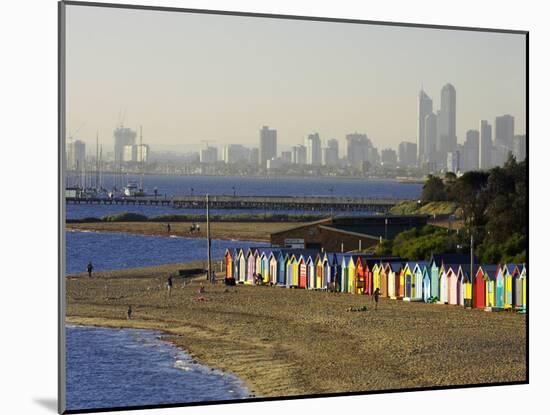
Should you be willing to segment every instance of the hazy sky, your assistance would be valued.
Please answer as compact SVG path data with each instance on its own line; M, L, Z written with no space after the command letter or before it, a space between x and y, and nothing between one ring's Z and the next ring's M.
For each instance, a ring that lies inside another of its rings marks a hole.
M260 126L267 125L278 130L279 151L302 141L308 133L318 132L322 139L338 138L343 146L345 134L356 131L367 133L377 148L395 147L403 140L416 141L417 96L421 85L434 102L434 111L439 108L441 87L449 81L457 90L457 136L461 144L468 129L478 129L480 119L488 119L493 125L495 116L509 113L515 117L516 134L525 133L525 37L521 35L324 22L303 21L75 6L67 6L67 132L71 133L85 123L75 137L94 145L97 130L105 151L113 151L113 131L125 109L124 125L137 130L143 125L143 141L156 150L190 151L201 148L203 139L218 147L231 142L257 147Z

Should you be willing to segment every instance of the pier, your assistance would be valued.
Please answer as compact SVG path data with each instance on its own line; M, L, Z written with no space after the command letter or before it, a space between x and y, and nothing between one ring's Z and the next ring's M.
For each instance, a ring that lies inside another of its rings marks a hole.
M380 212L386 212L397 204L408 199L372 198L334 197L312 196L301 197L287 196L246 196L210 195L210 208L217 209L247 209L276 210L337 211L358 211L362 210ZM67 203L86 204L146 205L161 206L171 206L175 208L188 208L201 209L206 207L206 200L204 196L185 195L168 198L164 197L127 197L105 198L82 198L66 197Z

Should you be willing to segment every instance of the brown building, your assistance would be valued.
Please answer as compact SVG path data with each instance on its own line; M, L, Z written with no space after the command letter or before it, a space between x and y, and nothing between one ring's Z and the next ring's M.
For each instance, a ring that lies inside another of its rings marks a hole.
M346 252L356 250L364 250L374 246L382 239L392 239L400 232L413 228L420 228L427 224L428 216L370 216L366 217L342 217L328 218L302 225L290 229L270 234L271 246L313 249L322 249L333 252Z

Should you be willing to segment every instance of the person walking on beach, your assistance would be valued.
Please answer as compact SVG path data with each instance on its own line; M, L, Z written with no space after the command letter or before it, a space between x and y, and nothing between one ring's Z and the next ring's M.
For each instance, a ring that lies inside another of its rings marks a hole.
M380 294L380 289L378 288L377 287L373 294L373 298L375 303L375 311L377 308L378 302Z
M89 278L90 277L92 277L93 266L91 262L92 261L90 261L87 266L87 270Z
M132 308L131 305L129 305L127 311L127 319L131 319L132 312Z
M169 276L169 277L166 284L168 292L168 295L170 298L171 294L171 290L173 286L173 283L172 276Z
M168 222L166 229L167 229L167 233L171 233L171 226Z

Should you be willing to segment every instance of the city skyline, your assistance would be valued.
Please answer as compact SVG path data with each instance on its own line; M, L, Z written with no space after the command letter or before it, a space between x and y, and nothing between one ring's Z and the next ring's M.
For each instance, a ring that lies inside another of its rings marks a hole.
M525 44L523 35L303 21L294 21L209 15L155 13L145 26L140 10L87 9L68 7L67 134L81 128L74 138L93 146L97 131L105 152L112 148L113 132L123 117L123 124L135 130L143 124L144 140L155 151L200 151L206 140L221 150L225 144L240 144L250 147L258 147L258 130L265 124L277 130L278 152L289 151L297 144L303 144L308 135L317 132L323 142L335 138L343 145L344 136L354 131L365 133L377 148L397 148L402 141L417 142L418 119L416 101L420 87L432 98L434 109L442 107L439 93L443 85L450 83L456 88L456 135L459 143L464 142L467 131L478 127L480 120L487 119L493 125L495 117L505 114L514 115L516 135L525 132ZM200 27L204 19L223 25L224 37L210 24L208 33ZM187 42L186 33L201 34L201 42ZM407 62L407 71L398 65ZM101 34L95 29L100 22Z

